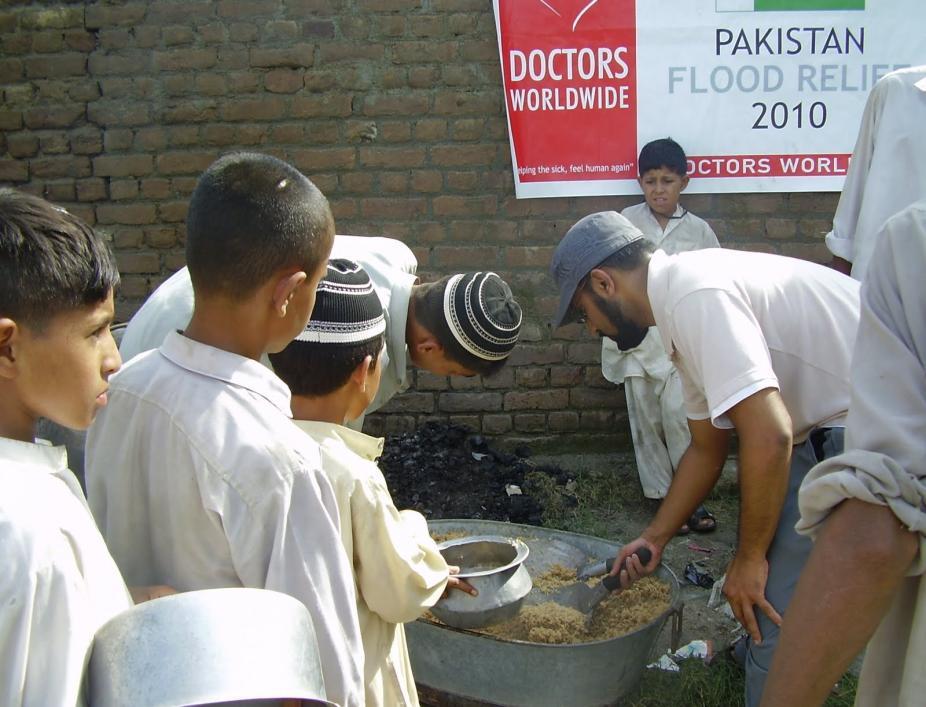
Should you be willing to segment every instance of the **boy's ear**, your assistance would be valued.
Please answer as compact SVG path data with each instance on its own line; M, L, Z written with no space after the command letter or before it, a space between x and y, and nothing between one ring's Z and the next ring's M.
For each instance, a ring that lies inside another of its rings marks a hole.
M14 345L19 331L15 321L9 318L0 318L0 378L11 380L16 377L16 362L14 352Z
M372 355L367 355L355 368L351 375L351 379L357 386L359 390L364 391L365 392L369 373L371 369L372 361Z
M281 277L277 282L273 294L273 310L280 318L284 318L287 314L288 306L299 286L303 284L308 278L307 274L303 271L298 271L289 275Z
M687 187L689 183L690 179L688 175L686 173L681 179L681 186L680 191L684 191Z

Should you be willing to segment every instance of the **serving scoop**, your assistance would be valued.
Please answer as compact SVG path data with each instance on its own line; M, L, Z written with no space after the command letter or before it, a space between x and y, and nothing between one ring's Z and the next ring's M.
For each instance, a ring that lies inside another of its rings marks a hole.
M590 587L584 582L578 582L563 588L555 593L554 599L557 603L574 608L585 614L589 614L612 592L621 588L619 575L611 575L610 571L616 558L612 558L602 563L595 563L607 568L608 573L597 585ZM645 547L641 547L635 553L643 565L648 564L652 556L650 550Z

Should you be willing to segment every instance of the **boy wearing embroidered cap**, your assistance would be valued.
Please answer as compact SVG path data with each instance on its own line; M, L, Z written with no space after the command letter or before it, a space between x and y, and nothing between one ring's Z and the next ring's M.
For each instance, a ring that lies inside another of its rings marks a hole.
M622 350L637 346L653 325L681 377L691 439L662 504L643 534L623 547L613 568L624 586L657 568L665 545L705 498L720 476L734 428L739 442L740 519L737 552L726 573L724 592L735 614L750 635L746 658L746 704L757 706L778 637L778 627L812 544L793 530L798 517L797 491L804 476L815 463L842 450L842 431L849 400L849 362L859 317L859 284L832 269L805 261L770 254L708 249L669 255L653 246L623 215L604 211L582 218L568 231L554 253L551 272L561 294L554 327L578 313L592 333L612 338ZM635 553L645 545L653 556L644 567Z
M516 344L522 320L521 310L508 285L494 273L469 273L447 276L433 283L420 283L417 277L417 260L409 247L400 241L382 237L336 235L330 257L351 259L363 266L369 275L384 309L386 328L380 388L365 412L375 412L408 386L407 363L439 375L490 375L502 367ZM182 268L156 290L130 321L119 349L126 361L146 350L158 347L169 332L185 327L193 308L192 286L187 268ZM363 414L350 424L355 429L360 429L363 419ZM452 285L448 298L448 285Z
M438 600L449 585L470 591L469 585L450 575L456 568L448 567L429 534L424 517L411 510L397 511L377 463L384 441L343 426L362 413L376 393L382 369L381 357L386 327L383 309L367 273L356 262L333 258L318 288L313 316L305 330L281 352L269 356L276 372L292 391L292 408L296 424L321 447L323 470L331 481L339 508L342 543L353 562L364 654L366 703L367 707L419 704L402 624L413 621Z

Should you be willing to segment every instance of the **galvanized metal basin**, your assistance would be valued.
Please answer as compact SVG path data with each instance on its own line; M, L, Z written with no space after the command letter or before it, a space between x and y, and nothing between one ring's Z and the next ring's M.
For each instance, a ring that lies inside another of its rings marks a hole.
M315 633L310 614L303 604L291 596L270 590L243 588L222 588L181 593L144 602L115 616L96 633L88 670L90 707L179 707L189 705L280 705L280 698L302 698L302 704L334 705L327 701Z
M529 555L529 549L525 543L516 539L496 536L483 535L447 541L437 546L448 564L460 567L458 576L467 580L479 592L476 597L460 591L452 591L433 606L431 612L445 624L458 628L479 628L504 621L515 616L532 587L531 577L523 564Z
M667 618L681 603L677 577L662 565L655 575L670 585L671 594L670 607L653 621L631 633L608 640L569 645L547 645L500 639L446 626L422 619L405 626L414 675L423 701L454 707L474 707L484 705L501 705L507 707L594 707L615 704L636 687L651 656L655 642ZM600 538L531 526L490 521L461 519L429 521L429 528L433 534L460 532L470 535L495 535L520 539L531 549L525 565L533 577L539 577L555 564L576 567L615 555L621 545ZM546 598L535 586L525 600L529 603L540 602Z

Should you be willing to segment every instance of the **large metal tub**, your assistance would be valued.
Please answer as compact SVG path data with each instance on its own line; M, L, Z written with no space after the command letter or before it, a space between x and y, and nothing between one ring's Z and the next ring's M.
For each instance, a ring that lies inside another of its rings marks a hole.
M568 645L549 645L505 640L440 625L422 618L406 625L407 640L414 674L423 702L456 707L474 707L482 705L502 705L508 707L594 707L614 704L637 686L665 621L681 604L677 577L662 565L655 574L671 586L671 606L656 619L632 633L602 641ZM596 560L614 556L621 545L599 538L532 526L480 520L436 520L428 522L432 534L462 532L468 535L496 535L517 538L529 545L530 553L525 564L532 577L539 577L554 564L577 567ZM546 598L535 586L526 602L541 602Z

